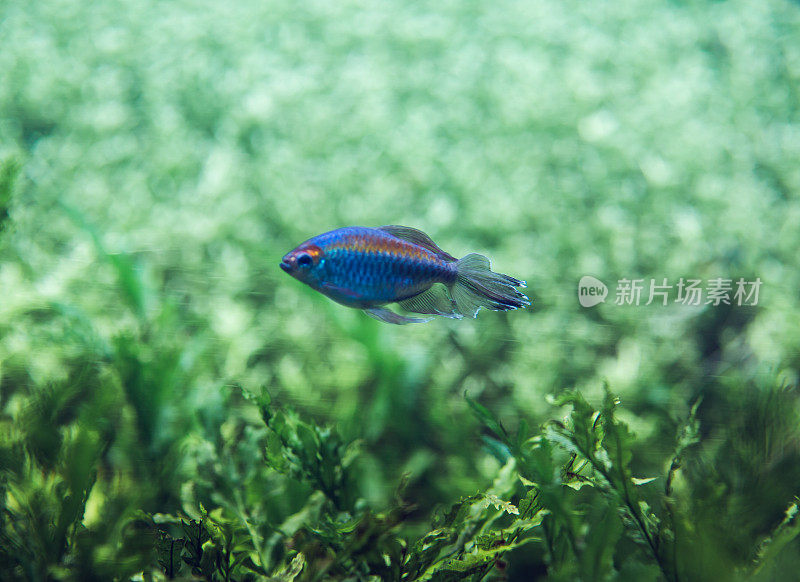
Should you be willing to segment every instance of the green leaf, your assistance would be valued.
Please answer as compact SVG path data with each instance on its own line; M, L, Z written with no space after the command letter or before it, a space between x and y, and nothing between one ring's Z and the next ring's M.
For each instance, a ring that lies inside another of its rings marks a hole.
M202 571L203 549L203 545L211 539L207 529L203 525L203 519L199 522L192 520L181 520L181 527L185 537L185 548L186 554L182 559L191 567Z
M150 295L150 291L145 284L141 266L131 256L124 253L111 253L107 251L100 232L86 217L81 211L60 199L59 204L67 216L72 219L74 223L89 235L99 255L107 260L113 267L117 278L118 284L123 296L127 301L128 305L139 319L144 320L146 315L146 308Z
M490 454L500 463L504 466L512 456L512 454L508 446L495 438L485 435L481 435L481 440Z
M613 557L617 542L623 531L623 525L618 513L617 507L603 502L602 498L598 498L591 509L587 521L590 529L585 536L585 547L580 554L581 566L584 579L589 580L604 580L613 572Z
M477 494L470 496L461 498L459 502L455 503L451 507L445 514L435 517L433 521L433 527L438 529L451 527L463 521L473 503L482 499L483 495Z
M475 504L478 507L483 508L487 508L491 505L497 509L501 509L509 514L515 515L519 515L519 509L512 504L501 499L497 495L491 494L486 494L482 500Z
M170 579L176 577L180 572L182 566L181 553L183 549L184 542L183 538L176 539L159 529L157 536L156 545L157 558L158 562L162 567L165 574Z
M14 157L9 157L5 159L0 159L0 236L7 230L10 221L12 201L16 180L20 172L20 164Z
M796 498L786 509L784 519L760 545L758 549L754 572L758 572L766 565L773 561L780 552L800 534L800 498Z
M507 433L498 419L485 407L476 401L472 399L465 393L464 397L470 407L480 422L505 444L508 444L509 440Z
M268 579L269 582L293 582L299 576L306 564L306 558L302 553L298 553L292 560L290 564L285 567Z
M532 536L510 541L507 532L496 532L480 537L480 543L476 542L471 550L459 558L451 558L445 559L438 563L423 575L419 580L444 581L472 579L471 576L483 576L494 567L496 560L506 552L522 546L538 539ZM535 523L531 528L539 525L540 521Z
M676 473L680 469L683 462L683 458L688 448L700 442L700 425L696 415L703 398L698 398L691 407L688 417L680 427L678 431L677 440L671 463L667 475L665 486L665 492L668 497L672 494L672 486Z

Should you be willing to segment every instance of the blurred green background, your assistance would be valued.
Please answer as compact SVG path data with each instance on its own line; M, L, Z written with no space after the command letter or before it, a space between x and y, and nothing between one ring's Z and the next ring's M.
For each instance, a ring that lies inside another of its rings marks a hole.
M388 505L403 474L420 523L437 507L489 486L502 466L480 441L481 429L462 396L466 391L513 428L523 418L534 425L564 414L545 398L574 387L596 402L606 380L622 401L621 415L637 436L637 474L661 474L669 463L677 428L698 396L705 445L694 470L711 491L687 485L699 519L710 495L732 515L752 515L746 526L726 524L712 546L733 562L780 521L800 482L795 393L770 410L773 386L796 385L800 368L800 17L797 3L780 0L565 2L280 2L4 0L0 5L0 197L4 212L0 245L0 395L4 474L27 474L35 491L47 489L46 473L85 462L98 470L83 522L114 563L125 517L135 510L175 514L196 501L221 504L222 491L254 486L247 433L258 419L240 392L263 394L361 444L358 496L376 510ZM421 228L451 254L486 253L497 270L528 280L533 308L507 313L480 312L477 319L398 327L381 324L297 284L277 267L281 256L304 239L339 226L401 224ZM619 278L762 279L758 306L614 305L614 286ZM589 273L610 285L610 299L589 310L577 304L577 281ZM300 508L307 493L286 487L275 494L273 511L284 517ZM19 455L22 446L45 469L31 477ZM725 521L709 509L708 523Z

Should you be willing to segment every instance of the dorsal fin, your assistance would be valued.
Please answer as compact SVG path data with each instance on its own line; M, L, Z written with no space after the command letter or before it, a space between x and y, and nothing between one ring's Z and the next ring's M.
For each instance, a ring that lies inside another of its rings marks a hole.
M426 234L420 230L414 228L397 225L386 225L377 228L396 237L421 246L434 253L442 259L449 262L458 260L448 253L444 251Z

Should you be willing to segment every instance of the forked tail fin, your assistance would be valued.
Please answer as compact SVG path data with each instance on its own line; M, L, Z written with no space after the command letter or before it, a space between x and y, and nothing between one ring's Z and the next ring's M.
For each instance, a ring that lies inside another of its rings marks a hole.
M450 291L458 311L465 316L475 317L481 306L491 310L509 310L531 305L527 296L516 289L516 287L526 287L525 282L506 275L491 271L489 259L483 255L472 253L457 261L457 278Z

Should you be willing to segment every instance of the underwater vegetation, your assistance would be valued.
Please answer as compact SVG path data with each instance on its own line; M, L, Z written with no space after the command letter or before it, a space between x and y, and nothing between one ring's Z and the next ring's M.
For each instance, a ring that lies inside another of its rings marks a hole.
M274 405L265 389L257 395L237 386L229 386L225 416L201 418L207 437L194 436L173 442L155 437L149 417L161 418L174 404L164 397L176 387L160 381L178 353L168 351L163 360L149 362L139 338L121 338L101 362L74 361L76 373L58 385L36 388L20 413L7 415L3 422L0 575L5 579L128 579L143 575L145 579L262 580L425 580L562 579L603 580L792 579L795 557L785 549L799 534L798 497L792 497L798 464L796 391L781 386L749 387L736 394L744 400L728 430L737 435L722 447L703 431L698 415L702 403L698 399L676 431L660 472L639 476L634 472L637 438L617 415L620 404L609 390L596 410L578 392L566 391L552 405L568 407L568 414L532 430L523 418L511 432L486 407L466 395L463 400L481 426L483 446L497 462L496 477L483 488L432 511L419 507L406 476L399 481L392 500L377 510L365 501L362 485L371 470L361 457L362 442L346 440L332 427L306 421L294 411ZM146 379L156 402L138 393ZM126 413L117 408L125 400L131 409Z
M359 3L177 0L169 3L4 0L0 13L0 580L412 581L795 580L800 569L800 397L800 229L800 12L796 3L775 0L566 2ZM353 225L413 224L457 259L476 252L509 278L495 307L524 302L515 282L526 281L533 308L479 312L441 287L409 313L435 317L424 325L386 325L293 280L278 267L286 252L311 235ZM736 301L739 280L760 283L759 294ZM591 281L591 302L579 303L579 281ZM685 301L689 283L704 295Z

